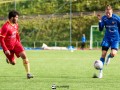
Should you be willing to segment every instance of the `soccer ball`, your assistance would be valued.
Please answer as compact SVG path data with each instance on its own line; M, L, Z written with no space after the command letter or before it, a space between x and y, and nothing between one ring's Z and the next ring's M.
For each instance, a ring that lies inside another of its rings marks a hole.
M102 61L98 60L97 59L94 63L94 68L98 70L99 70L103 68L103 64Z

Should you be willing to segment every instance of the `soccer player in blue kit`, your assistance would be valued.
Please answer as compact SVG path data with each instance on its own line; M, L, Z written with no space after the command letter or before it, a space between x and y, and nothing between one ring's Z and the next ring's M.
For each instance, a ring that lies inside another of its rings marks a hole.
M99 31L102 31L104 28L104 26L106 30L105 33L103 40L101 44L102 48L102 54L100 58L101 62L102 60L103 66L105 62L105 58L107 54L109 48L111 48L111 52L110 53L107 57L106 61L106 65L108 65L110 61L110 58L113 58L117 53L119 46L119 36L120 38L119 34L120 30L119 32L120 28L120 17L118 15L114 14L113 15L113 10L111 6L109 4L105 9L105 15L101 17L101 15L97 15L97 16L99 20ZM100 70L99 73L100 74L96 77L98 78L102 78L103 76L103 70Z

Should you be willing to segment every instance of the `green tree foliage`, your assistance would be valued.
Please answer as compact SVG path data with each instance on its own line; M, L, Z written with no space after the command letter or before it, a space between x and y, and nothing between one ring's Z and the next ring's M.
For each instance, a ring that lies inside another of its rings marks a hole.
M22 41L40 41L38 40L47 41L69 41L70 35L69 36L70 32L70 23L69 16L66 15L62 17L57 18L59 17L57 17L47 18L35 17L31 19L26 20L21 18L19 22L20 26L20 33ZM87 36L89 36L90 30L89 32L91 24L95 24L96 22L96 18L93 16L94 17L88 16L83 17L79 16L75 16L72 20L72 36L74 41L76 41L80 39L82 34L85 33L86 33ZM87 37L88 39L90 38L88 37Z
M54 12L59 13L57 14L64 13L68 13L70 8L70 1L72 2L72 11L75 12L91 11L98 11L102 10L103 11L106 5L110 4L115 10L119 10L120 8L120 0L20 0L16 0L16 9L22 14L20 15L29 15L38 14L36 15L41 14L51 14L56 13ZM8 3L7 0L5 1L1 1L0 6L0 14L1 12L0 16L6 16L7 14L6 12L10 11L11 9L15 9L15 2L14 2L15 0L11 0L11 3L10 0L9 1ZM59 11L57 12L56 11L58 10L59 9ZM58 8L63 8L61 9ZM3 2L5 3L2 3Z
M34 41L69 41L70 37L70 15L69 17L70 9L70 0L16 0L16 9L19 13L20 11L20 16L19 23L21 39L23 41L33 42ZM85 15L85 16L80 15L79 12L98 11L104 11L104 9L107 4L111 4L115 10L119 10L120 8L120 0L71 0L72 4L72 13L76 13L77 11L77 15L76 16L72 15L72 40L75 41L79 40L81 37L83 33L85 33L87 38L87 40L89 40L90 28L91 25L96 24L98 22L96 17L94 16ZM5 21L7 17L8 12L13 9L15 9L15 4L14 0L11 0L11 2L1 3L0 4L0 23L1 27L2 25ZM1 1L4 2L6 1Z

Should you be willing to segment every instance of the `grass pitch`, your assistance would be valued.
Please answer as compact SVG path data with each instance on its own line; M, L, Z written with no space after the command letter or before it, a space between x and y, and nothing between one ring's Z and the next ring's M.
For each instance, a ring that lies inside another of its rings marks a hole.
M52 90L52 85L54 85L56 86L56 90L119 90L120 86L120 54L118 51L118 55L114 58L113 59L108 66L104 66L104 72L103 70L104 75L102 79L92 78L92 77L95 72L97 73L98 71L94 69L93 65L94 61L99 59L101 54L101 50L79 50L72 52L68 51L64 51L44 50L38 50L36 51L32 50L30 51L26 51L29 58L31 67L31 71L34 76L34 78L30 79L26 79L26 75L21 58L17 59L17 64L14 66L11 65L6 63L5 58L5 57L2 51L0 51L0 67L1 65L0 72L0 90Z

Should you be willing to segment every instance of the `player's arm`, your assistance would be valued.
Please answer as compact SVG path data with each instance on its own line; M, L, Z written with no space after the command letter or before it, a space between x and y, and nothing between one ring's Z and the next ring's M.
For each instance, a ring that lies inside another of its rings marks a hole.
M120 16L117 16L117 21L116 19L117 22L118 30L119 36L120 34ZM120 37L119 38L119 43L120 41Z
M99 20L99 24L98 22L99 27L99 31L102 31L104 27L104 23L100 14L97 15L97 16Z
M7 32L7 28L3 26L1 29L0 38L0 42L1 46L5 52L6 51L8 50L8 49L5 44L4 40L6 36Z
M120 16L116 15L115 18L117 22L117 24L119 35L120 33Z
M5 52L5 54L9 54L10 56L10 52L6 46L4 41L4 37L0 35L0 40L1 46Z
M8 50L6 46L4 40L4 38L1 34L0 36L0 40L1 46L2 47L4 51Z
M118 21L117 26L118 24L119 33L120 35L120 16L117 17L117 23Z
M1 30L0 37L0 42L1 46L5 52L5 54L9 54L10 56L10 52L6 46L5 42L4 41L5 38L7 33L7 29L4 25Z

